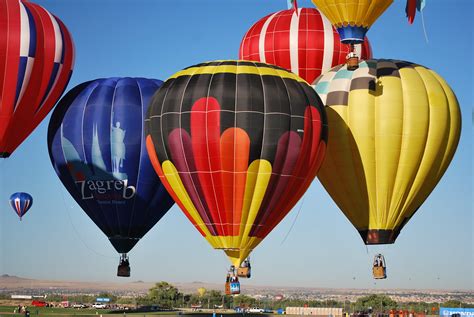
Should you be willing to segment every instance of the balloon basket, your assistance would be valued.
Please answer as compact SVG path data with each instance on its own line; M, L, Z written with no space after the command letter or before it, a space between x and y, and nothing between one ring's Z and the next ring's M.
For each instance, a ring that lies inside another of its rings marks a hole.
M119 265L118 266L117 272L117 276L122 277L130 277L130 271L131 271L128 258L126 254L122 254Z
M232 295L230 288L230 282L226 282L225 287L225 294L228 295Z
M350 57L346 60L347 68L349 71L353 71L359 68L359 58L357 56L353 56L351 57Z
M237 271L237 273L238 277L245 278L250 278L251 274L250 269L249 267L239 267Z
M374 279L386 279L386 268L385 268L381 266L377 267L378 266L374 266L373 269L373 275Z
M118 267L117 274L117 276L122 277L130 277L130 272L131 270L129 265L122 265L121 263Z

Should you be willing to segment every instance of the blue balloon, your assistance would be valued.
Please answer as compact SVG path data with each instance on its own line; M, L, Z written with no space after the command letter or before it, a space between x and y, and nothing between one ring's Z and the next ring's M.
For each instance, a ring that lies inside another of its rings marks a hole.
M31 207L33 203L33 199L31 195L27 193L23 192L18 192L11 195L9 200L10 204L16 213L20 218L20 221L22 218L27 212Z
M52 115L48 129L48 143L50 158L56 172L64 185L72 196L92 220L104 233L119 253L128 253L143 236L158 222L174 203L154 171L147 154L144 137L144 121L152 95L164 83L160 80L140 78L106 78L83 83L70 90L61 100Z

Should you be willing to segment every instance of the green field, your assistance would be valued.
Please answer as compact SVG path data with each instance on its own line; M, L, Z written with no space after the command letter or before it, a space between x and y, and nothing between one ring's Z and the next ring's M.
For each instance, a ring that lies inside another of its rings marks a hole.
M88 308L84 309L62 308L36 307L29 307L30 317L34 317L38 316L45 317L51 316L62 317L67 317L72 316L76 317L99 316L105 317L132 316L168 316L185 315L190 316L194 315L199 316L212 316L212 311L195 312L189 311L153 312L137 312L129 311L131 312L116 311L104 309L98 309ZM0 317L8 316L13 317L13 316L24 317L24 313L20 314L14 314L15 306L0 306ZM229 316L241 316L244 314L236 314L229 311L227 312L216 312L216 316L219 317L222 315ZM263 314L253 315L256 316L270 316ZM251 317L253 314L245 314L246 317Z
M85 309L64 308L42 307L34 307L30 306L28 309L31 317L38 316L74 316L78 317L85 316L122 316L131 315L135 316L156 315L177 315L180 313L175 311L169 312L127 312L104 309L85 308ZM24 313L20 314L14 314L15 306L0 306L0 316L24 316Z

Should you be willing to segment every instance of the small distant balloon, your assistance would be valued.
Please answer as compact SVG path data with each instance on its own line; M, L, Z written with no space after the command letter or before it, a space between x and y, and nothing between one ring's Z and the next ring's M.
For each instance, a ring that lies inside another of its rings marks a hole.
M204 296L207 290L205 289L207 288L200 287L202 288L198 288L197 290L200 297Z
M10 204L18 216L19 216L20 220L22 220L22 218L27 212L31 207L33 203L33 199L31 195L27 193L23 192L19 192L12 194L10 197Z

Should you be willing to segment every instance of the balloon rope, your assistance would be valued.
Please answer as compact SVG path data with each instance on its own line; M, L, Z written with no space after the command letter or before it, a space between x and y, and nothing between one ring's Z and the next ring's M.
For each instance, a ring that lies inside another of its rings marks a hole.
M426 42L427 43L429 43L426 30L424 18L423 10L421 10L421 16L423 29Z
M5 163L3 163L7 160L4 158L0 158L0 199L2 202L2 206L4 201L8 201L8 198L10 197L5 197L4 199L4 195L7 196L4 192L4 186L3 186L5 178L5 174L4 170L6 170L5 165Z
M292 230L301 211L303 206L306 195L305 197L304 195L300 205L296 216L293 221L293 222L284 238L281 243L280 245L284 245L283 244L286 240Z
M6 201L9 208L11 208L9 202L10 193L7 192L7 188L6 184L7 184L6 180L8 177L7 170L8 172L8 167L9 163L7 162L8 158L0 158L0 198L2 201Z
M89 246L82 238L75 226L72 220L69 209L73 209L75 205L70 205L70 208L68 208L64 194L64 189L59 186L58 186L60 190L63 203L68 215L69 221L75 233L84 246L91 251L96 254L103 257L108 258L116 258L109 255L105 255L98 252Z

